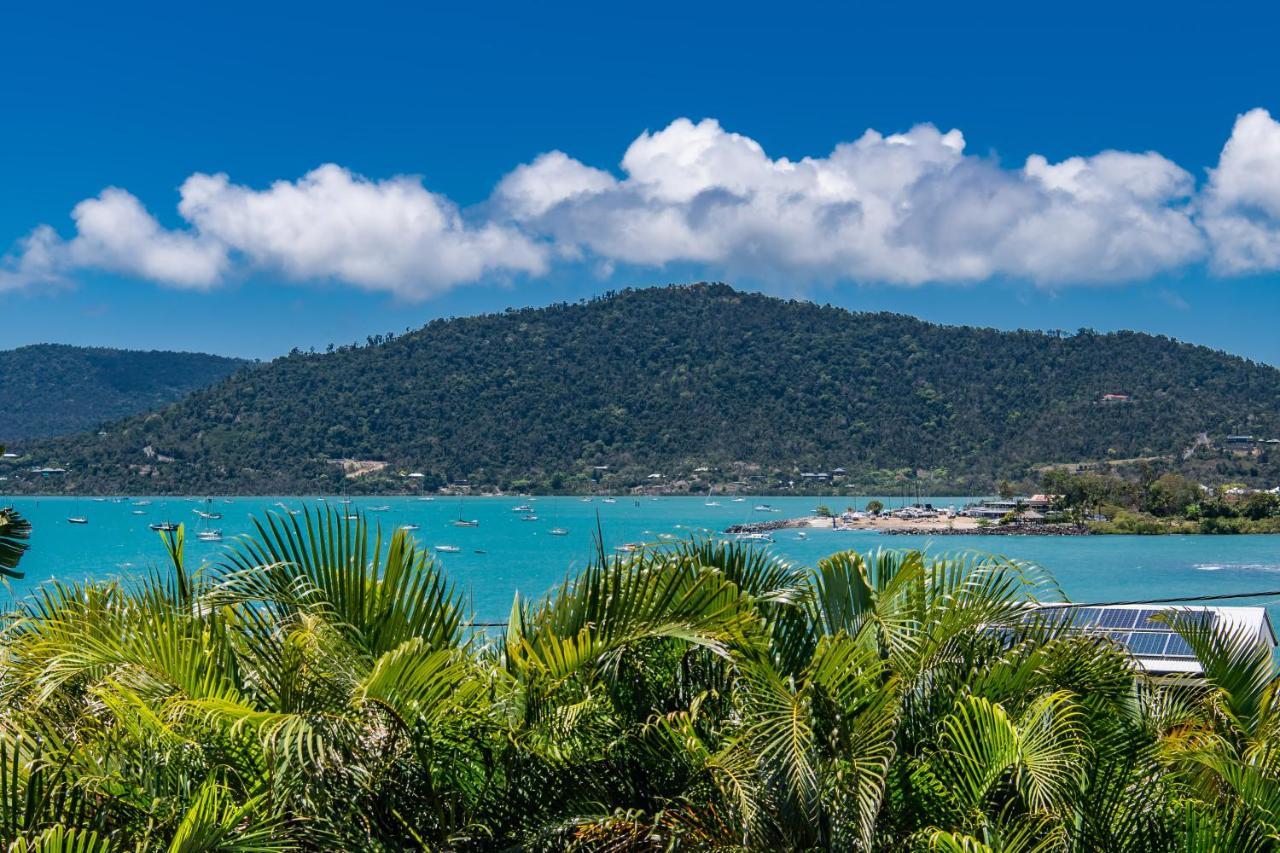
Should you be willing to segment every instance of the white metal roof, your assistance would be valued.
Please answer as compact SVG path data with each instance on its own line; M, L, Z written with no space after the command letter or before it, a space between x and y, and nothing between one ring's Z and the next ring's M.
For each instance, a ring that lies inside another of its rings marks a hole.
M1073 632L1109 638L1127 648L1141 667L1154 674L1201 673L1202 667L1185 642L1163 621L1152 621L1151 616L1172 611L1193 614L1203 613L1213 620L1214 629L1253 637L1271 651L1277 647L1276 635L1265 608L1252 606L1165 605L1154 603L1133 603L1104 605L1074 604L1046 604L1038 606L1041 611L1071 611L1071 618ZM1146 617L1133 611L1147 611Z

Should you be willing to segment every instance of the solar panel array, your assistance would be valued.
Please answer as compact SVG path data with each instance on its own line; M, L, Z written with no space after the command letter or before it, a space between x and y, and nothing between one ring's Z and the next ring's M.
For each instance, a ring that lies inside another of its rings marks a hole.
M1070 633L1104 636L1125 647L1137 657L1179 660L1194 660L1196 656L1184 638L1162 621L1153 621L1152 617L1169 611L1155 608L1131 608L1058 606L1039 609L1026 617L1026 621L1062 626ZM1206 628L1212 628L1218 616L1213 610L1178 610L1183 619L1197 619Z

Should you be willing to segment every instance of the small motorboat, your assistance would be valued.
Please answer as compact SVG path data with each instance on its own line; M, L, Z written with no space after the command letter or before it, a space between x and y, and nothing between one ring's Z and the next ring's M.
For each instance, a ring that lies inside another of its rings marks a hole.
M611 497L607 497L603 499L603 503L611 504L616 504L616 499Z
M538 521L538 516L531 514L527 515L521 516L521 520L527 522L534 521Z
M400 530L405 531L415 531L421 528L416 524L404 524L399 527Z
M737 535L738 541L754 544L757 543L774 543L773 537L767 533L759 532L755 533L745 533Z
M479 527L479 520L466 520L461 518L453 522L453 526L460 527Z
M67 517L67 522L71 524L88 524L88 519L84 517L77 516Z
M136 515L144 515L146 510L137 509L131 510L131 514Z
M148 526L150 530L160 532L172 532L177 530L179 526L178 524L171 522L164 522L160 523L153 523Z
M221 530L206 530L197 533L197 539L203 541L221 541L223 537Z
M436 545L434 549L436 552L443 553L461 553L461 547L453 545Z
M370 512L387 512L392 508L388 505L381 505L379 506L369 507L367 511Z
M563 536L568 535L569 531L567 529L559 527L555 527L548 531L549 534L555 536Z
M201 518L208 520L219 520L223 518L222 513L208 512L197 509L193 511Z
M642 543L627 543L622 545L621 545L614 548L615 551L621 553L632 553L640 550L644 547Z
M532 513L534 509L531 505L523 504L512 508L512 511L515 512Z

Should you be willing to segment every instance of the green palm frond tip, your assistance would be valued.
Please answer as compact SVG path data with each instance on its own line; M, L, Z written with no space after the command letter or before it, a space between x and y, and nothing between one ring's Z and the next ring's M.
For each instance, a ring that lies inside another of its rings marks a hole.
M31 529L30 523L11 507L0 509L0 575L16 578L23 578L23 573L17 569L21 559L29 547L28 541L30 537Z

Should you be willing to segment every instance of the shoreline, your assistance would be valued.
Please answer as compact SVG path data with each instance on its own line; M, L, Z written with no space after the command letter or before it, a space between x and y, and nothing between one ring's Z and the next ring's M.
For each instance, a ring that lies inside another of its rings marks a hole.
M835 517L811 515L793 518L743 523L729 526L725 533L746 533L785 529L827 529L841 531L866 531L893 532L902 534L921 533L938 533L958 535L968 535L987 528L980 528L977 520L969 517L907 519L888 516L867 517L848 521Z
M1095 530L1068 525L1034 525L1026 524L1004 525L981 525L977 520L969 517L906 519L888 516L870 517L849 521L820 516L805 516L793 518L730 525L724 532L731 534L756 533L787 529L826 529L838 531L870 531L887 535L968 536L1081 536L1104 535Z

